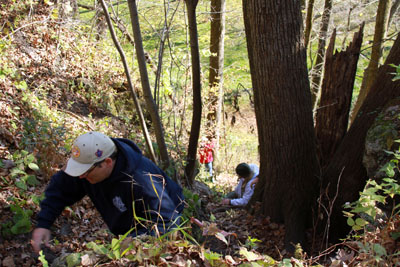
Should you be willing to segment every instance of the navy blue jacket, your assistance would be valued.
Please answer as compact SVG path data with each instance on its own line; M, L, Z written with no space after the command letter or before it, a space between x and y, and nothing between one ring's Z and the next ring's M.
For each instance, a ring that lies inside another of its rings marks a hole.
M143 156L139 148L129 139L113 139L118 151L116 162L110 177L96 184L91 184L85 179L70 176L62 171L57 172L52 178L45 192L45 198L41 203L41 210L38 215L37 227L49 229L65 207L73 204L88 195L112 233L116 235L124 234L133 227L132 234L154 233L154 226L156 225L160 233L164 233L175 227L184 206L182 188L167 176L163 171L147 158Z

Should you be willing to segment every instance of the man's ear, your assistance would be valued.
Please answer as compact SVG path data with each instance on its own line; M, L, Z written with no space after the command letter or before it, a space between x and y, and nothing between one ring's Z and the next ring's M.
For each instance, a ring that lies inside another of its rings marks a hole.
M107 158L106 157L105 162L107 166L111 166L113 162L112 158Z

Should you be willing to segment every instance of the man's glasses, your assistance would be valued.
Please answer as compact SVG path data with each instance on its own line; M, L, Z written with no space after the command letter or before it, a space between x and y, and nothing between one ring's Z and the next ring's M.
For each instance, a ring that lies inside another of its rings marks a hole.
M90 172L91 172L97 167L101 165L105 160L104 158L104 160L94 163L85 173L80 176L86 176L90 174Z

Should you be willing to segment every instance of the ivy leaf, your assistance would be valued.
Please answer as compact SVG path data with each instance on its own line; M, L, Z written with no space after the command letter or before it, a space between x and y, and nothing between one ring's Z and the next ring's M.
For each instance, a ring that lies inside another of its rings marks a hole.
M400 232L391 232L390 235L392 238L392 239L397 240L399 237L400 239Z
M86 246L87 248L92 249L93 249L95 253L103 255L107 255L109 251L102 245L99 245L95 243L92 241L93 242L89 242Z
M258 259L259 257L258 255L250 251L249 251L245 248L241 248L239 253L243 256L249 261L254 261Z
M386 256L387 254L386 249L382 246L379 244L375 244L373 245L373 249L378 255L382 256Z
M32 162L33 163L29 163L28 167L32 170L35 171L39 171L39 168L37 164Z
M67 266L70 267L77 266L81 264L81 254L79 253L73 253L69 255L66 258Z
M361 227L362 227L368 224L369 223L365 220L361 218L357 218L355 221L356 225L360 226Z
M34 186L35 186L40 184L38 180L37 181L36 176L32 175L28 175L26 181L29 185Z
M19 188L25 190L27 190L27 186L25 181L21 180L17 181L16 180L15 185Z
M347 220L347 224L352 227L353 225L354 227L355 223L354 221L350 216Z

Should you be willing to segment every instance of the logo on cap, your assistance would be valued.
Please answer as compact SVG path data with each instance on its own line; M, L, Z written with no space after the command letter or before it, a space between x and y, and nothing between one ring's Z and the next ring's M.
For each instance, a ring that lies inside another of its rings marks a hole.
M103 152L103 151L98 149L95 153L95 155L99 158L102 156Z
M80 155L80 150L78 146L74 146L73 145L72 150L71 152L73 157L78 158Z

